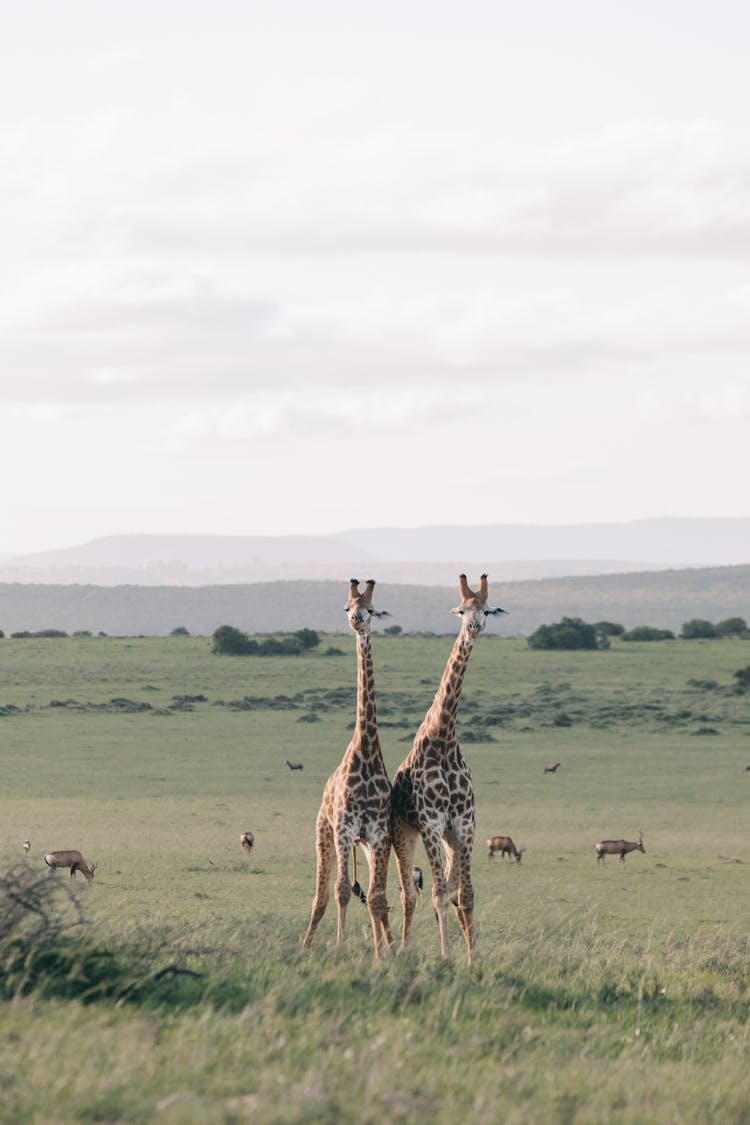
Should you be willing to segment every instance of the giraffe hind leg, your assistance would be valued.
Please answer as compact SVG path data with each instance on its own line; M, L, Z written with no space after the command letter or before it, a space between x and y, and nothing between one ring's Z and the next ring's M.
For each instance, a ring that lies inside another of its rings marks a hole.
M410 933L417 896L412 874L418 833L399 820L395 820L393 827L393 846L395 854L401 889L401 898L403 911L402 948L406 946Z
M440 839L423 833L422 838L433 876L432 901L439 927L441 954L444 958L448 956L448 928L447 924L449 899L448 888L443 872Z
M393 940L388 919L389 909L387 904L386 891L388 863L390 851L390 842L386 840L375 846L369 847L366 852L370 871L370 878L367 899L372 924L375 959L378 959L384 942L391 947Z
M308 949L311 944L318 925L326 911L329 898L329 886L334 860L334 843L333 830L321 810L316 825L316 852L317 860L316 891L314 896L311 916L307 931L303 940L303 948Z
M340 829L334 833L334 842L338 867L338 872L335 887L338 914L337 921L337 944L341 943L344 937L347 907L352 895L352 888L349 876L349 855L354 845L354 834Z
M471 852L465 847L460 847L454 843L445 843L447 858L446 878L450 900L455 910L467 947L468 962L472 962L474 946L474 927L473 923L474 903L474 893L470 871Z

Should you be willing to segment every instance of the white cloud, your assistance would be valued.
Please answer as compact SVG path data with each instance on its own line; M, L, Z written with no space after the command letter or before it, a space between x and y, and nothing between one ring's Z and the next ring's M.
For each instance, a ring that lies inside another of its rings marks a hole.
M709 17L636 5L626 13L535 4L533 12L472 3L459 19L439 6L379 10L366 24L352 8L250 10L220 3L210 14L131 4L126 18L103 6L83 27L64 3L49 12L51 33L44 42L19 7L15 53L0 76L0 390L6 424L5 472L28 481L13 521L72 527L89 509L103 522L168 529L170 514L186 508L184 530L229 528L256 480L245 530L272 529L281 511L291 531L314 519L331 529L356 523L439 521L441 502L471 522L497 504L497 518L549 520L634 517L726 503L745 513L748 501L731 485L711 491L695 466L695 442L727 481L741 480L750 342L750 146L742 11ZM370 452L378 482L366 519L350 517L359 497L350 466L366 463Z

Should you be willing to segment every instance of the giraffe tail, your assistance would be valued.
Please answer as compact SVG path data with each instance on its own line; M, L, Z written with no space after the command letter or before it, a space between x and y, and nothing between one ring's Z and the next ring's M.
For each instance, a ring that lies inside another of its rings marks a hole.
M366 894L363 890L357 878L357 855L356 844L352 847L354 874L354 881L351 885L352 892L362 903L366 904L367 900Z
M351 885L353 894L358 899L365 904L367 903L367 896L361 887L360 882L356 881Z

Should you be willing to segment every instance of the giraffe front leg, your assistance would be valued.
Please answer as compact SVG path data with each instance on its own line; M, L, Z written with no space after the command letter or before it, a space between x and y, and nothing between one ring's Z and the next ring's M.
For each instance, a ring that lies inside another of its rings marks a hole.
M400 820L396 819L393 826L393 847L395 854L401 889L401 898L403 911L402 948L406 946L409 937L417 896L413 875L414 860L418 833Z
M316 822L316 859L317 863L316 880L316 888L309 925L303 941L303 948L308 949L311 943L316 929L326 910L329 897L329 886L334 858L334 838L333 829L321 809Z

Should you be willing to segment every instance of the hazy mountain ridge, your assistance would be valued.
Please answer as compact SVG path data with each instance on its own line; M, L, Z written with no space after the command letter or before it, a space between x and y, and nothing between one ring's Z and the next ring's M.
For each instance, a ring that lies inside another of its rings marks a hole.
M487 570L498 581L518 581L567 575L613 574L671 567L700 567L750 564L750 519L663 519L624 523L547 526L508 524L468 527L381 528L352 530L325 536L125 535L111 536L63 549L6 557L0 563L0 582L62 584L175 586L253 583L283 580L337 580L367 571L379 580L402 584L450 585L460 571Z
M56 628L71 632L83 630L119 635L165 635L180 626L194 634L209 635L221 624L230 624L252 633L277 633L306 627L329 633L347 631L343 607L347 591L346 580L319 582L286 582L184 587L0 584L0 626L6 633ZM508 610L512 616L490 623L489 632L505 636L531 633L538 625L577 615L589 621L615 620L629 628L644 623L678 631L685 621L698 617L716 621L738 615L750 618L750 565L731 567L660 571L502 583L490 580L490 601ZM455 633L456 623L449 610L458 602L457 586L405 586L379 582L377 604L392 614L388 624L398 624L406 632Z

